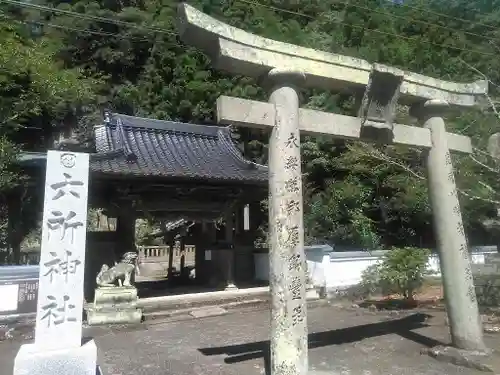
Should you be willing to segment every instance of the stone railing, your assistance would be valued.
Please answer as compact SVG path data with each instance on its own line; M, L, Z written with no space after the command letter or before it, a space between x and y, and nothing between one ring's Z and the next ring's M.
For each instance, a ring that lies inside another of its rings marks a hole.
M136 246L139 254L139 261L145 262L149 262L164 261L164 258L169 258L170 250L170 246ZM186 259L190 258L192 257L194 262L195 245L185 245L184 255ZM180 247L174 245L173 254L175 263L176 258L180 258L182 255Z
M136 246L139 254L138 261L138 268L136 271L136 280L139 281L168 277L169 260L171 251L170 246ZM185 267L194 267L195 261L195 245L186 245L183 253L179 246L174 246L172 253L173 256L172 267L179 272L182 264Z
M169 257L169 246L136 246L139 254L139 262L155 262Z

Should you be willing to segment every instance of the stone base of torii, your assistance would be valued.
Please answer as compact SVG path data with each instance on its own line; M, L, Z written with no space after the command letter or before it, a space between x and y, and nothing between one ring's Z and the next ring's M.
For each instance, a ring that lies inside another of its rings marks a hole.
M179 9L179 33L183 41L201 49L211 57L215 68L231 73L249 76L259 80L270 89L269 103L220 96L217 105L218 122L222 123L270 130L269 147L269 214L271 315L271 375L305 375L310 372L308 366L305 260L303 244L303 223L302 180L300 154L300 134L327 135L334 137L386 144L401 144L426 149L429 195L431 202L453 347L487 354L473 285L468 248L455 183L450 151L469 153L473 150L468 137L447 133L443 117L449 106L469 107L475 105L478 97L486 94L488 86L485 81L463 84L444 81L357 59L305 48L260 37L220 22L186 4L180 4ZM350 92L360 97L358 117L345 116L300 108L298 91L301 87L320 88L336 92ZM397 104L410 105L411 115L417 118L422 128L393 123Z

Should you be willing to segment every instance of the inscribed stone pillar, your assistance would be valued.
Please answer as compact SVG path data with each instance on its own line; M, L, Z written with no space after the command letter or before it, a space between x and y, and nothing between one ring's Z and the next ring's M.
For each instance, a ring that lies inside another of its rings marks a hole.
M445 125L442 116L447 106L446 102L435 100L430 100L419 106L413 108L413 112L431 133L432 147L428 152L427 161L429 196L432 208L435 236L439 253L444 292L453 345L461 349L484 350L483 334L473 282L467 240L465 235L455 181L451 157L448 147Z
M47 160L40 262L38 297L34 344L26 344L21 347L15 360L14 375L48 375L57 374L94 375L96 371L96 362L97 350L94 342L90 341L82 346L82 322L87 211L89 160L89 154L53 151L48 151Z
M299 99L296 85L300 84L306 77L300 72L272 69L267 77L268 83L272 84L270 99L275 108L275 122L269 141L269 245L271 308L271 374L276 375L306 375L308 371L307 324L306 313L306 280L304 246L302 185L299 126Z
M243 230L245 231L249 231L250 229L250 205L248 204L246 204L243 209Z

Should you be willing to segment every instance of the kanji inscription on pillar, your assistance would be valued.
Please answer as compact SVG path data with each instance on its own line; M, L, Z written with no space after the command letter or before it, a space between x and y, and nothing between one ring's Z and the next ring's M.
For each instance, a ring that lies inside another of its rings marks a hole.
M82 261L77 258L73 257L73 252L65 249L62 256L59 255L58 252L50 252L52 259L49 261L44 263L43 266L46 271L43 276L49 276L50 282L57 282L58 280L57 275L64 275L64 281L68 283L70 275L75 274Z
M39 283L35 337L35 344L53 349L81 346L84 275L89 169L89 155L84 153L48 151L47 159L40 265Z
M46 303L41 307L44 313L39 320L46 322L47 327L57 326L66 322L77 322L75 311L74 312L75 306L71 301L70 303L71 297L67 295L63 295L61 299L51 295L46 296Z

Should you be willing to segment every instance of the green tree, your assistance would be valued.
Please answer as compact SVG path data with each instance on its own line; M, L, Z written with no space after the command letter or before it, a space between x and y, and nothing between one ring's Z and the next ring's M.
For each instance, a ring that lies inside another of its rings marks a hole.
M83 77L78 70L66 70L55 60L56 48L55 43L44 39L33 41L19 24L0 19L0 107L0 203L4 211L3 222L9 218L9 223L1 227L7 233L0 235L7 240L10 260L18 263L20 258L20 245L23 239L36 225L38 216L33 211L39 208L37 201L38 192L28 187L27 176L23 175L16 163L20 150L44 150L54 145L56 132L73 128L79 117L84 111L84 107L90 104L94 99L93 89L97 81Z
M362 279L362 286L368 291L373 292L380 289L384 294L391 293L398 293L408 300L412 300L416 292L423 284L425 277L433 273L428 268L428 263L430 252L428 249L406 247L404 248L394 248L390 250L385 254L380 262L368 268L363 272Z
M4 23L12 31L0 33L13 39L14 47L23 50L30 67L38 70L40 61L46 80L37 78L36 90L22 80L32 76L23 73L18 77L11 53L2 57L9 67L8 86L25 94L18 104L10 92L0 92L0 114L10 122L24 126L7 138L16 147L43 149L60 124L68 124L84 133L88 131L83 114L94 113L103 105L127 114L197 123L215 124L214 109L216 97L223 94L266 101L266 94L255 81L244 77L234 77L213 70L207 56L182 44L176 35L176 3L155 0L90 0L71 2L55 0L45 0L34 3L5 6L7 19ZM445 79L466 82L487 76L492 82L499 82L500 61L496 59L500 21L497 3L455 1L449 2L410 0L400 4L368 0L352 2L327 1L233 0L197 0L190 3L206 13L232 25L265 37L331 52L362 58ZM327 241L361 247L392 246L433 246L432 231L422 152L402 147L379 147L324 138L303 137L303 173L308 188L305 197L307 236L309 241ZM492 213L491 191L477 181L494 187L496 176L469 157L455 156L454 161L457 171L465 222L472 242L485 238L481 223ZM448 130L471 136L477 150L484 150L489 135L499 131L498 120L491 112L480 109L451 113L447 119ZM316 90L302 90L303 106L352 115L354 102L349 95ZM247 130L239 130L237 136L246 155L260 163L267 160L266 135ZM408 108L400 106L397 122L415 124L408 116ZM54 92L46 92L44 82L57 82ZM34 5L56 7L56 11L43 10ZM497 98L497 88L492 85L491 100ZM21 29L12 19L31 25ZM74 105L91 99L92 106ZM479 151L472 156L481 162L483 157ZM105 85L94 85L97 80Z

